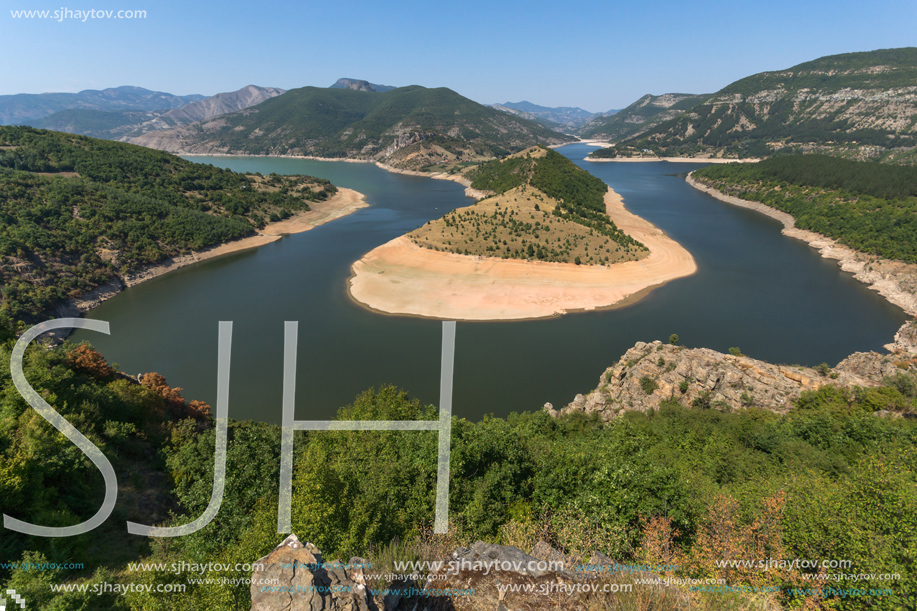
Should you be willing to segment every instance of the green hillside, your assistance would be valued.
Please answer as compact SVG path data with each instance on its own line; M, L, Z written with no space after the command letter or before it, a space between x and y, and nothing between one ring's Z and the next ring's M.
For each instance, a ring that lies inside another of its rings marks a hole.
M618 148L620 154L635 154L647 149L660 156L680 156L765 157L780 151L821 152L848 158L910 164L917 162L914 151L917 141L917 47L828 56L784 70L760 73L737 81L675 118L659 125L638 137L625 140Z
M859 162L812 154L775 156L757 163L712 165L692 173L695 179L722 192L744 199L760 202L793 215L799 228L821 233L855 249L889 259L897 259L917 264L917 168L896 166L871 162Z
M627 107L610 116L596 118L585 125L576 133L582 138L591 138L615 142L638 135L667 120L674 118L702 101L710 95L703 95L670 93L658 96L647 94Z
M246 175L183 160L172 155L132 145L22 127L0 127L0 284L3 288L0 309L15 318L28 320L46 314L65 301L145 265L173 256L250 235L269 220L309 209L307 201L322 201L337 191L326 179Z
M392 560L448 560L450 551L479 539L529 549L543 539L579 566L598 551L622 564L679 565L677 579L719 578L736 587L772 587L767 609L793 609L817 602L839 611L913 608L915 580L911 551L917 543L917 452L917 425L912 418L882 418L876 412L914 413L917 388L913 374L901 372L878 387L824 388L805 392L785 415L752 408L733 413L682 404L670 397L653 413L630 412L604 424L596 415L570 414L554 419L541 409L473 422L452 417L449 535L430 535L436 484L436 438L434 434L387 431L295 433L292 531L319 546L327 559L365 557L379 575L394 573ZM249 578L250 572L234 570L270 552L286 535L276 533L281 428L277 425L229 421L225 491L217 518L195 534L162 540L127 535L124 520L171 525L186 524L203 513L212 493L216 431L207 405L187 401L159 375L145 374L141 383L113 371L99 354L86 347L65 346L48 350L35 346L25 356L25 374L34 387L111 459L119 479L119 499L112 518L92 533L70 538L29 537L7 532L3 539L2 587L16 589L34 609L148 611L192 610L225 611L250 608L250 588L223 580ZM44 525L71 525L94 514L104 489L98 472L71 443L35 414L16 393L7 366L13 339L4 326L0 329L0 508L5 514ZM879 582L887 595L809 597L813 569L722 568L716 561L769 558L780 561L802 558L842 559L850 563L843 572L897 574L899 580ZM390 386L365 392L337 413L340 420L431 420L438 412ZM680 609L670 590L636 588L597 599L608 609ZM760 610L761 597L746 593L704 592L701 609ZM131 585L124 596L75 589L55 593L48 584ZM199 570L128 570L128 562L197 564ZM81 563L83 568L14 569L6 562ZM398 587L391 577L368 582L371 588ZM687 600L688 585L673 593ZM156 586L185 585L158 593Z
M890 89L914 87L917 82L917 47L909 47L832 55L799 64L786 70L764 72L744 78L729 85L718 92L717 96L735 94L749 96L762 91L784 88L789 91L816 90L824 94L837 93L844 89Z
M388 162L403 168L422 169L444 162L502 156L536 144L555 144L574 140L536 123L476 103L446 88L429 89L411 85L381 93L365 91L308 87L293 90L243 111L223 116L213 121L145 135L131 141L156 148L207 153L215 152L310 155L323 157L373 159Z

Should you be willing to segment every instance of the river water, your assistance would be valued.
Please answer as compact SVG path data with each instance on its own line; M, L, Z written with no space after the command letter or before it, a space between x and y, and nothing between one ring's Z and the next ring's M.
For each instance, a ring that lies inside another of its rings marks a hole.
M255 249L192 265L126 290L87 315L111 323L111 337L80 330L72 339L89 341L127 373L158 371L187 396L215 404L218 321L234 320L229 416L277 423L281 421L283 321L299 320L299 351L296 418L328 419L363 390L393 383L428 404L439 400L440 322L372 313L349 300L345 287L351 264L373 248L471 201L457 183L389 173L370 164L249 157L188 157L239 171L311 174L364 193L370 206L342 219ZM693 254L699 269L695 275L668 283L630 306L534 321L457 323L454 414L470 419L538 409L547 401L559 407L596 387L600 374L637 341L664 340L677 332L682 344L726 351L734 345L750 356L778 363L833 365L852 352L881 349L908 317L803 243L781 235L779 222L752 211L730 206L695 190L683 181L685 173L703 164L643 163L590 163L582 160L593 147L570 144L558 150L617 190L630 210L656 224Z

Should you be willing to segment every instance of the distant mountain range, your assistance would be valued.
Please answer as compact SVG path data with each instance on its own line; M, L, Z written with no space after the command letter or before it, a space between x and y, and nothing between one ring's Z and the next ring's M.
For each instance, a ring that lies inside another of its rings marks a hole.
M645 95L632 104L610 116L599 116L592 119L578 130L577 135L581 137L615 142L644 133L657 125L680 115L700 102L710 96L705 95L674 93L668 93L661 95Z
M759 73L734 82L676 117L623 142L617 147L621 154L640 154L645 148L660 156L711 155L730 157L762 157L783 151L818 152L857 159L865 159L914 164L917 160L917 48L902 48L828 56L783 70Z
M596 114L577 107L545 107L526 101L484 106L445 88L394 87L343 77L328 88L307 87L291 90L252 86L206 98L200 95L180 96L133 87L66 93L0 95L0 121L135 143L172 152L205 153L289 154L335 158L373 159L411 170L502 156L537 144L552 145L573 141L575 137L611 141L616 148L594 153L593 157L640 156L669 157L766 157L779 152L817 152L851 158L917 165L917 47L827 56L780 71L764 72L737 81L713 94L670 93L644 96L622 110Z
M42 118L63 110L74 109L112 111L163 111L178 108L203 99L205 96L196 94L184 96L179 96L168 93L153 91L138 87L124 86L100 90L85 90L78 93L19 94L0 96L0 124L23 124L29 121Z
M574 133L588 122L597 117L602 117L618 112L614 109L604 113L592 113L578 107L545 107L526 101L515 103L511 102L490 105L494 108L528 119L539 122L548 127L559 129L568 133Z
M283 94L286 90L273 87L262 87L250 85L233 92L221 93L166 112L160 118L165 121L175 124L187 124L197 121L206 120L253 106L273 97Z
M382 85L371 83L365 80L348 78L340 78L329 88L336 89L348 89L360 91L366 91L380 93L386 92L396 88L395 86Z
M423 169L440 164L497 157L538 144L550 145L573 141L573 137L556 132L530 120L513 116L470 100L447 88L428 89L417 85L378 92L355 89L306 87L292 90L242 111L182 127L148 133L129 140L134 143L171 152L199 153L281 154L377 160L405 169Z
M22 121L28 125L40 128L114 140L124 140L152 131L165 129L211 119L227 113L238 111L284 93L283 89L250 85L236 91L218 94L167 110L149 111L111 111L75 108L60 111L44 118Z

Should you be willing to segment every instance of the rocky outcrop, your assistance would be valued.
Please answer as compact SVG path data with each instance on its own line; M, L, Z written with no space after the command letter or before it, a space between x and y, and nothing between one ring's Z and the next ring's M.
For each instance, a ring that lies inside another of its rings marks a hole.
M395 88L394 86L382 85L369 82L361 79L344 78L340 78L329 88L336 89L349 89L359 91L363 91L379 93L383 93L391 90Z
M855 377L865 379L875 384L881 383L887 377L892 377L904 370L898 365L903 365L905 370L910 367L907 358L873 352L858 352L849 356L838 364L834 371L847 373Z
M776 365L747 357L720 353L707 348L690 349L656 341L651 343L639 342L622 356L618 363L603 373L595 390L586 395L577 395L573 401L561 410L560 414L579 412L590 414L596 411L605 422L626 411L647 411L658 408L666 399L676 399L684 405L728 411L757 407L780 413L786 412L803 391L816 389L827 384L842 386L852 385L873 386L880 384L884 377L900 371L889 356L876 353L856 353L834 368L821 370L798 366ZM556 413L552 406L545 405L545 411Z
M912 321L902 326L896 334L893 343L885 345L885 348L891 352L896 354L907 355L913 355L917 354L917 321Z
M269 554L256 562L251 584L251 611L523 611L557 610L585 611L628 592L636 578L647 579L660 576L646 571L647 567L628 566L625 571L610 558L597 551L584 557L566 555L543 541L535 544L530 555L518 547L476 541L470 548L458 548L447 558L428 558L436 568L426 575L398 576L379 590L369 588L361 567L372 565L360 558L353 558L346 566L338 562L324 563L320 551L310 543L304 543L291 534ZM689 602L685 594L660 582L645 588L664 591L664 599L680 603Z
M251 611L370 611L371 607L362 571L363 559L353 558L346 565L339 562L323 563L321 553L313 544L301 542L295 534L291 534L269 554L256 562L251 582Z

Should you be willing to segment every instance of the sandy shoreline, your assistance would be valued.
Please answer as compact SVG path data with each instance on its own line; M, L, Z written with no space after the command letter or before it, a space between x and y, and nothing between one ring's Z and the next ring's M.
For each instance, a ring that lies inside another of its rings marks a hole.
M606 266L591 266L483 257L474 257L435 251L417 246L406 236L399 237L373 250L353 265L348 288L355 301L373 310L387 313L453 320L517 320L550 317L573 311L606 308L631 302L651 288L673 279L693 274L697 268L691 254L649 222L627 211L620 196L610 189L605 196L606 210L620 228L647 246L651 252L645 259Z
M584 144L603 148L613 146L614 144L613 142L595 139L581 139L573 144Z
M375 165L380 168L393 173L430 178L455 182L466 187L465 192L465 196L476 200L489 196L489 192L477 190L471 187L471 181L465 177L453 174L448 174L444 172L432 173L401 169L376 161Z
M842 271L853 273L855 278L880 294L889 302L899 307L911 316L917 316L917 265L882 258L855 250L819 233L795 228L795 218L791 215L760 203L730 196L700 183L693 179L691 172L685 180L693 187L727 203L757 211L779 221L784 225L783 234L803 241L817 250L823 258L837 260Z
M339 187L337 193L330 199L324 202L310 204L313 209L295 215L282 221L268 224L255 235L230 242L197 252L170 258L105 284L58 308L55 314L59 317L67 316L74 317L93 308L127 288L195 263L257 247L279 240L284 236L308 231L318 226L350 214L368 205L363 194L353 190Z
M731 159L709 158L672 157L660 158L615 158L601 159L590 158L586 156L585 161L596 163L611 162L624 163L629 162L633 163L646 162L661 162L684 163L709 163L713 164L734 163L754 163L760 161L760 159Z

